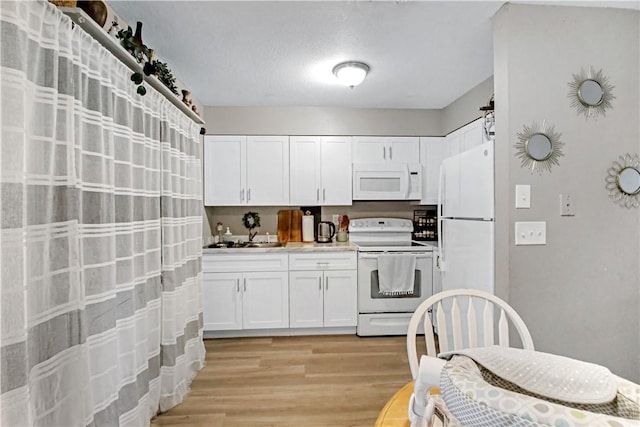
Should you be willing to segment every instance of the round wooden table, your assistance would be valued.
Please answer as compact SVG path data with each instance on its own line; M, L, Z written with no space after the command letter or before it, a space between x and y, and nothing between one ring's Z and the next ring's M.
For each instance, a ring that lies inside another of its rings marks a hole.
M388 401L384 407L380 412L375 424L375 427L409 427L411 424L408 418L408 404L413 391L413 380L404 386L393 395Z

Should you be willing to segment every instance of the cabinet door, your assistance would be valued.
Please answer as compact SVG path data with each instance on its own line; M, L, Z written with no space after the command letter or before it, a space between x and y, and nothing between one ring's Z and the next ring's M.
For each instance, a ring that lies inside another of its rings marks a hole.
M478 119L460 129L461 135L461 151L466 151L470 149L480 145L485 142L483 126L483 119Z
M352 171L351 148L351 137L323 137L321 148L321 171L322 187L320 196L322 205L352 205Z
M289 301L290 323L290 328L319 327L323 327L323 275L321 271L297 271L289 273Z
M243 274L243 325L244 329L256 329L289 328L289 317L288 272L253 272Z
M420 154L419 137L388 137L387 141L386 160L396 163L418 163Z
M446 157L454 156L461 153L463 149L462 145L462 141L461 132L457 130L451 133L446 136L446 142L447 148L446 153Z
M321 148L321 138L312 136L310 137L298 137L290 137L290 204L295 205L319 205L321 202L321 162L320 158Z
M352 157L354 163L379 163L385 161L387 156L386 139L385 137L377 137L355 136L352 139Z
M238 330L242 329L242 291L240 285L241 277L241 273L203 273L203 318L204 322L203 329L205 331Z
M445 157L446 147L445 137L420 137L420 144L421 164L423 168L422 197L420 204L425 205L438 204L438 193L440 165Z
M204 140L204 202L205 206L239 205L245 202L244 192L246 175L245 166L245 158L246 138L241 136L219 136L205 135Z
M357 326L357 270L345 270L343 271L324 271L324 327L351 326Z
M289 201L289 136L252 136L247 138L246 164L247 172L246 200L248 205L287 205Z

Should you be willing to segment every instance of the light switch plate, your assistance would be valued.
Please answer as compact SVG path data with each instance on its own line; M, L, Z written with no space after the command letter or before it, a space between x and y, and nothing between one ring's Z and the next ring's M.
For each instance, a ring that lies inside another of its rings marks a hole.
M515 245L546 245L546 221L541 221L539 222L515 222Z
M517 209L526 208L530 208L530 185L515 185L515 206Z

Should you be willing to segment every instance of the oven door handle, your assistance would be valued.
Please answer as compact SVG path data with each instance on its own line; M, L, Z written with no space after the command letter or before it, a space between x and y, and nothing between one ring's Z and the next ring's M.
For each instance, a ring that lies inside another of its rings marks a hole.
M371 255L367 254L359 253L358 257L364 259L377 259L380 254L380 253ZM430 258L433 256L430 254L418 254L411 252L395 252L393 253L398 253L415 254L417 258L421 258L419 259L426 258Z

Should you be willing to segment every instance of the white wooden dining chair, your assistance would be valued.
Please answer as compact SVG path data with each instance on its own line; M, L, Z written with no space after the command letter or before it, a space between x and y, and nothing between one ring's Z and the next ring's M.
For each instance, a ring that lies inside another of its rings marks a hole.
M501 299L489 293L473 289L456 289L438 293L421 303L415 311L409 323L407 335L407 353L412 376L414 380L414 391L409 404L409 415L413 425L429 425L438 398L434 388L439 386L439 374L446 361L436 358L439 353L466 348L491 346L493 345L510 346L509 329L511 324L519 335L522 347L527 350L534 350L532 338L524 322L514 309ZM419 329L424 329L425 349L418 354L417 337ZM497 330L497 342L494 336Z

